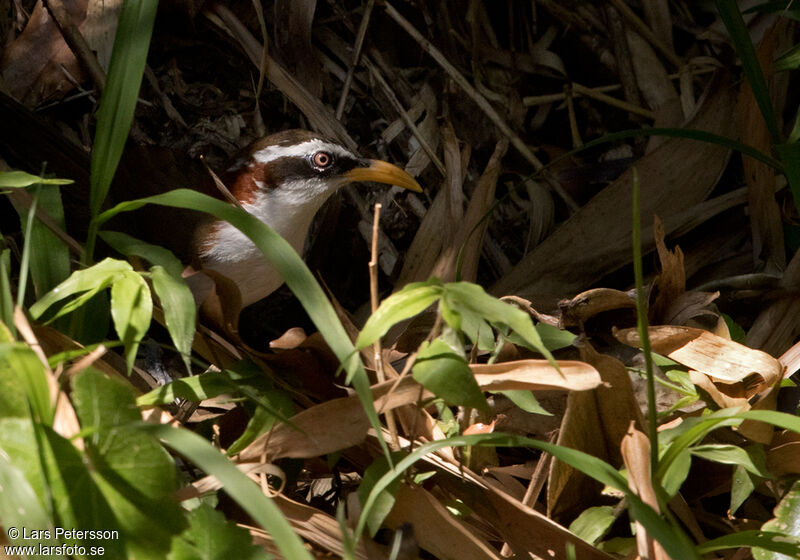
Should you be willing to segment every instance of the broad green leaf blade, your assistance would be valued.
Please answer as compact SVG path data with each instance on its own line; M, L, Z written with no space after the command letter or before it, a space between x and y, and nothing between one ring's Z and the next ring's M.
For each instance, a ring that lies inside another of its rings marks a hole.
M15 382L24 390L24 395L33 412L35 421L48 425L52 424L54 416L54 407L50 400L50 392L43 364L32 350L22 343L8 343L2 342L0 346L0 377L5 381Z
M138 273L126 270L115 279L111 289L111 314L117 335L123 343L127 369L129 373L132 369L138 348L150 325L152 314L152 297L148 285Z
M143 258L152 264L161 266L171 275L177 277L181 277L184 267L180 260L168 249L139 240L125 233L112 231L102 231L97 234L102 239L115 250L128 257L135 256Z
M774 511L774 517L761 526L762 531L776 531L786 539L800 537L800 481L795 481L776 507ZM800 552L793 553L788 552L780 553L774 549L756 548L752 550L755 560L789 560L800 557Z
M37 319L54 304L78 294L83 294L83 298L78 298L83 302L89 299L86 295L93 295L111 285L116 278L124 272L134 270L129 263L114 259L108 258L91 267L74 272L69 278L40 298L30 309L31 315ZM66 307L70 310L65 312L63 308L56 316L60 316L78 307L71 301Z
M588 543L593 544L604 535L616 519L613 506L598 506L586 509L570 524L569 529L570 531Z
M33 220L30 235L30 249L29 266L32 280L36 289L37 296L42 296L68 277L70 273L70 257L68 247L51 231L38 220ZM37 206L48 214L58 226L65 230L64 212L59 189L55 186L50 185L37 187ZM23 232L28 218L28 211L23 207L15 205L21 221Z
M690 450L693 455L712 461L724 464L737 465L741 466L751 473L764 478L771 478L772 476L766 469L764 453L762 448L751 448L750 452L743 448L735 445L715 444L693 446Z
M790 188L796 208L800 208L800 142L777 144L774 148L784 166L784 172Z
M414 379L437 396L443 399L450 404L466 406L483 410L488 410L488 404L473 375L465 359L454 351L447 343L439 338L429 343L425 341L419 348L416 360L412 368Z
M72 380L72 396L83 430L90 433L85 438L86 452L94 480L111 506L124 531L131 536L128 546L131 550L150 557L164 557L169 547L172 536L179 534L184 528L185 522L179 506L174 500L174 493L178 488L178 477L173 459L151 435L139 429L141 418L130 387L90 367Z
M725 426L738 426L743 421L742 414L735 409L723 409L700 418L688 418L680 425L675 428L662 431L659 435L659 443L666 448L658 461L658 469L655 474L657 480L662 481L667 470L675 460L691 446L703 439L707 434L716 429Z
M573 343L577 336L569 331L560 329L554 326L542 323L537 323L536 328L541 338L542 342L546 348L552 351L568 347Z
M0 494L0 518L6 528L16 527L21 528L37 528L49 531L49 535L54 535L54 528L52 522L35 492L25 477L24 471L12 464L9 455L10 451L4 442L0 441L0 486L3 490ZM56 545L57 541L53 538L22 538L22 533L15 539L12 534L8 532L10 544L29 546L49 546ZM0 429L7 429L11 427L8 422L1 422Z
M269 407L257 406L243 433L234 443L230 445L227 451L228 456L234 456L242 451L260 435L271 429L278 420L290 418L294 412L294 405L290 397L285 393L275 389L259 393L260 400L268 403ZM277 410L278 415L274 414Z
M189 518L190 525L181 535L174 537L167 560L205 560L226 559L249 560L265 560L269 557L265 551L255 546L249 532L230 521L208 504L204 503L190 513Z
M284 557L294 560L311 560L311 556L278 508L258 487L217 450L200 436L183 429L177 429L162 425L154 426L149 425L141 427L163 440L166 444L221 482L226 492L263 528L269 532Z
M539 414L548 416L552 416L552 414L542 407L534 395L532 391L522 390L508 390L499 392L504 395L518 407L528 413Z
M15 335L15 330L13 322L14 300L11 292L10 271L10 249L4 249L0 251L0 322Z
M356 342L356 347L360 349L369 346L385 335L391 327L422 312L435 302L441 296L443 284L437 278L432 278L427 281L409 284L401 290L385 299L374 313L369 317Z
M106 553L109 557L124 558L131 557L123 551L127 540L118 523L117 510L109 505L87 466L88 462L85 455L75 448L73 443L46 427L40 427L36 440L41 444L39 454L43 458L45 465L44 473L48 486L46 493L60 526L88 530L116 530L121 538L104 540L103 545ZM62 539L65 544L78 545L89 547L98 543L74 534L72 537L66 536Z
M123 1L120 13L105 87L100 102L97 118L97 125L91 159L90 194L90 210L93 217L97 216L105 199L127 139L139 92L158 4L157 0Z
M243 210L192 190L180 189L160 195L119 204L98 217L98 226L120 212L133 210L150 203L205 212L232 224L249 238L282 276L289 287L301 303L313 322L343 366L365 410L373 429L380 433L381 425L373 404L369 381L356 350L326 296L305 264L286 240L258 219ZM379 442L388 457L389 450L382 438Z
M792 47L781 55L776 59L774 68L775 72L797 69L800 65L800 43Z
M800 558L800 540L795 536L787 535L782 528L780 532L771 532L751 530L734 533L708 541L698 546L697 549L700 554L709 554L716 551L734 548L751 547L755 560L792 560Z
M449 308L457 312L468 311L473 312L493 324L508 326L520 336L523 340L545 356L557 370L557 365L550 352L544 345L529 315L516 307L487 294L481 286L465 282L458 282L445 284L443 296Z
M400 479L396 478L384 489L380 491L374 501L374 505L366 522L370 536L374 537L377 532L381 527L386 517L390 512L395 502L395 497L399 488ZM384 457L379 457L365 470L363 478L358 490L358 497L362 504L366 502L376 482L390 471L390 467ZM393 453L394 458L398 460L402 458L401 453Z
M183 359L187 372L191 373L191 352L195 331L197 311L194 298L191 291L183 278L168 271L162 266L156 265L151 270L151 277L154 290L160 301L166 325L173 343Z
M37 184L46 185L64 185L73 183L73 181L68 179L46 178L34 175L21 171L7 171L5 172L0 172L0 188L22 188Z
M735 515L739 508L752 493L755 489L755 484L752 477L743 466L736 466L732 477L731 484L730 515Z
M185 399L194 402L198 402L231 391L234 387L228 378L221 372L210 371L196 376L177 379L163 386L157 388L137 398L137 406L145 407L168 404L179 398Z

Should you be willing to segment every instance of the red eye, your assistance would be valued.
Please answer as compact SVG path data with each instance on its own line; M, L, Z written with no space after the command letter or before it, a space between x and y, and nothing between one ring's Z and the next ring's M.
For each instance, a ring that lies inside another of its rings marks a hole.
M333 161L333 157L329 153L322 151L313 154L312 158L314 165L318 167L323 168L327 167L331 165Z

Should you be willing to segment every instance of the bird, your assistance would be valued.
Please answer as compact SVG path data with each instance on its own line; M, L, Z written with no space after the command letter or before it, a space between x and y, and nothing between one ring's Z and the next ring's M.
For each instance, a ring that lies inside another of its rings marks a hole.
M368 181L394 185L416 192L423 192L419 183L402 169L388 162L362 158L337 142L311 131L290 128L257 140L236 155L219 178L237 204L280 234L298 253L302 252L313 218L325 202L339 189L348 183ZM121 229L140 239L169 248L186 264L189 271L211 271L214 277L220 275L235 285L242 299L237 307L245 307L268 296L283 284L283 279L248 238L230 224L196 212L148 205L137 212L120 214L104 227ZM48 161L48 170L76 181L76 188L63 189L69 226L79 229L88 222L88 156L17 102L0 92L0 113L9 125L0 132L0 155L11 154L17 162L22 161L33 171L40 170L43 159ZM149 196L177 188L190 188L222 199L226 198L204 166L195 160L165 148L129 145L123 154L107 205L127 200ZM204 297L198 287L195 296L199 304ZM19 134L31 136L31 142L26 142Z
M416 180L402 169L385 161L361 158L343 146L316 133L304 130L294 129L279 132L254 142L223 174L221 179L240 206L281 235L299 254L302 250L313 218L329 197L346 184L363 181L390 184L416 192L423 192ZM194 239L194 257L204 269L214 270L235 283L241 295L241 306L247 306L266 297L282 285L283 280L264 258L254 244L228 222L215 221L198 227Z

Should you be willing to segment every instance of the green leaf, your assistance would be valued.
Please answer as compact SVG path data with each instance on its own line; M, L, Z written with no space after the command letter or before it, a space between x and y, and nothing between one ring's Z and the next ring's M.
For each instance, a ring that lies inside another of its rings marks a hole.
M425 282L411 283L398 292L390 296L382 302L376 311L370 316L356 341L356 347L362 349L372 344L385 334L391 327L400 322L414 316L428 308L441 296L443 283L434 277Z
M29 264L31 276L35 286L37 295L42 296L68 277L70 273L70 258L68 246L51 231L38 220L33 220L30 235L30 251ZM45 211L59 227L65 230L64 212L59 189L54 186L41 186L36 190L37 207ZM21 220L23 231L26 231L25 224L28 218L28 210L18 205L14 205Z
M98 226L120 212L134 210L148 203L153 203L205 212L230 223L250 239L279 273L301 303L311 319L347 372L347 381L351 382L363 406L372 427L379 432L382 428L373 403L369 380L355 349L331 304L305 264L285 239L255 217L240 209L195 191L180 189L156 196L122 203L98 216ZM389 451L385 442L380 438L379 443L387 456Z
M265 551L255 546L249 532L242 528L232 521L226 520L224 516L208 504L203 503L189 514L190 525L182 534L173 538L171 549L166 560L218 560L225 559L258 560L270 558Z
M46 185L64 185L73 183L73 181L68 179L46 178L34 175L21 171L6 171L0 173L0 188L22 188L37 184Z
M125 233L112 231L102 231L97 234L102 239L115 250L128 257L135 256L143 258L154 265L159 265L165 269L170 275L177 277L181 277L184 267L180 260L168 249L141 241Z
M273 389L259 393L260 400L268 402L269 407L257 406L253 415L247 425L244 432L227 450L228 456L234 456L242 451L260 435L271 429L278 420L291 417L294 412L294 406L290 397L284 392Z
M158 387L145 394L138 397L136 402L138 406L145 407L168 404L179 398L194 402L199 402L231 391L235 387L228 378L221 372L210 371L194 376L176 379L166 385Z
M661 431L659 435L659 443L666 449L660 457L656 474L657 480L663 480L667 469L671 468L672 463L690 447L704 438L707 434L716 429L725 426L738 426L743 420L744 414L735 409L726 408L699 418L687 418L679 425L674 428ZM685 461L685 457L680 458Z
M560 329L556 327L542 323L540 323L535 326L541 338L542 342L546 348L552 351L565 348L571 345L578 336L568 331Z
M581 471L605 485L617 489L625 494L632 519L640 522L645 528L664 548L670 557L687 560L700 558L693 545L684 533L671 525L628 488L626 481L612 466L597 458L576 450L536 440L499 433L493 433L449 438L423 444L396 464L394 469L389 471L376 482L363 506L355 531L355 538L358 539L363 532L367 519L380 496L380 492L386 488L422 457L444 447L458 447L484 445L495 446L528 447L548 452L559 460Z
M107 258L94 266L74 272L70 277L42 297L30 308L30 312L33 317L38 319L53 305L67 298L80 294L77 298L62 307L55 317L64 315L79 307L100 291L111 285L122 273L134 270L129 263L115 259Z
M90 190L90 209L92 217L97 216L105 199L125 145L137 102L158 3L154 0L141 0L134 2L122 2L105 88L102 95L97 116L97 124L91 160Z
M162 425L145 425L141 428L163 440L166 444L211 475L217 478L231 497L263 528L269 533L284 557L294 560L311 560L311 556L273 501L264 495L259 488L216 449L200 436L184 429L177 429Z
M615 521L614 508L611 506L599 506L586 509L570 524L569 529L574 534L590 544L593 544L604 535Z
M774 148L784 166L784 172L790 188L796 208L800 208L800 143L799 142L776 144Z
M397 478L384 488L378 491L373 499L374 504L366 521L370 536L374 537L395 504L395 497L399 488L400 480ZM359 501L363 504L367 501L377 481L391 470L385 457L379 457L365 470L363 478L358 490ZM393 453L395 459L401 459L403 455L399 453Z
M716 551L734 548L751 547L755 560L791 560L800 558L800 539L782 532L770 532L750 530L730 534L707 541L697 546L699 554L709 554Z
M465 359L451 348L447 343L440 339L429 342L424 342L419 348L416 360L412 369L414 379L437 396L452 404L487 410L488 405Z
M0 494L0 517L5 527L52 529L53 522L44 507L44 481L37 447L30 418L5 418L0 421L0 486L3 490ZM9 539L14 544L30 545L36 543L51 545L58 543L53 539L37 539L33 542L20 539Z
M771 474L766 470L765 459L763 451L760 447L751 447L749 451L735 445L715 444L693 446L690 450L693 455L712 461L724 464L739 465L752 474L765 478L772 478Z
M12 333L12 337L15 333L13 321L14 302L11 291L10 272L10 249L3 249L0 253L0 320Z
M743 466L737 465L734 469L731 484L730 515L734 515L739 508L755 489L755 484L752 477Z
M125 271L115 279L111 289L111 314L117 334L124 345L126 362L128 373L132 370L138 348L150 325L152 314L152 298L148 285L138 273L130 271Z
M800 537L800 481L795 481L776 507L774 511L774 517L762 525L761 531L775 531L786 541ZM800 557L800 551L791 552L777 551L772 548L763 547L752 550L755 560L790 560ZM782 552L782 554L775 554L771 552Z
M666 494L671 497L677 493L689 474L691 463L691 454L688 449L684 449L673 457L660 480L660 482Z
M130 536L129 547L147 555L165 555L172 537L183 530L185 523L180 508L174 500L174 493L178 488L177 472L172 458L154 438L140 429L141 416L135 404L131 388L120 381L108 377L90 367L72 380L72 397L83 431L90 433L84 439L93 477L105 498L111 506L124 532Z
M499 392L504 395L518 407L528 413L538 414L552 416L552 414L542 407L534 395L532 391L526 390L508 390Z
M797 69L800 65L800 44L793 46L777 58L775 62L774 71L777 72Z
M442 296L449 308L458 313L471 312L476 314L493 324L508 326L520 336L528 344L541 353L557 368L557 364L549 351L544 345L529 315L516 307L487 294L482 287L475 284L463 282L445 284Z
M25 399L30 405L34 420L51 426L54 416L54 407L50 401L50 392L43 364L32 350L22 343L11 343L1 342L0 347L0 379L11 386L16 385L24 391ZM28 416L27 406L20 411L18 396L18 389L12 386L9 401L17 404L11 410L0 412L2 416L11 415Z
M191 350L195 332L197 312L193 295L185 281L179 274L177 276L163 267L156 264L151 270L153 286L156 294L160 300L167 328L173 343L183 359L187 372L191 373Z

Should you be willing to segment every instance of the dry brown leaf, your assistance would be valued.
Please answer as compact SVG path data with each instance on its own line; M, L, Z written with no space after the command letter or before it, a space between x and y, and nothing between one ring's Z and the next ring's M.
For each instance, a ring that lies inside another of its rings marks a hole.
M339 556L344 555L343 537L340 525L334 517L317 509L290 499L281 493L272 497L272 499L295 530L301 537ZM364 550L364 544L362 540L356 551L356 558L367 560L368 557Z
M0 69L5 85L12 96L30 106L38 105L42 100L62 95L74 87L65 74L62 66L73 76L80 80L83 73L71 51L64 41L56 24L40 0L36 4L24 30L5 50L0 65ZM64 1L64 7L77 25L84 20L89 0Z
M471 369L480 388L484 391L527 390L564 390L583 391L596 388L603 383L597 369L586 363L578 361L558 361L560 373L546 360L527 359L518 361L489 364L469 364Z
M657 326L648 328L652 350L688 367L708 375L722 383L736 383L743 382L754 373L761 377L761 387L770 386L778 379L782 377L783 368L777 360L766 353L723 338L703 330L688 327L670 326ZM638 332L635 328L616 331L615 335L618 340L631 346L640 347Z
M637 305L634 297L629 293L607 288L596 288L581 293L570 300L559 302L559 307L561 311L561 317L560 328L575 327L582 327L585 322L600 313L620 309L633 309Z
M646 504L653 508L656 512L660 511L657 497L652 482L650 463L650 443L645 434L638 430L631 424L628 432L621 442L621 453L628 472L628 485L642 500ZM640 523L636 521L636 539L639 556L642 560L670 560L659 543L654 540Z
M599 414L595 395L588 392L572 392L568 394L566 411L563 417L556 444L585 452L603 460L608 458L605 436ZM564 515L569 516L585 509L589 506L588 500L598 495L602 485L576 469L554 458L550 466L547 490L547 517L555 518Z
M566 560L566 543L574 544L577 559L586 560L611 560L612 557L575 536L562 526L530 507L526 506L507 494L493 487L477 488L466 484L455 478L450 478L443 481L447 490L460 499L479 516L490 521L494 527L518 556L525 557L530 554L543 558L559 560Z
M604 189L523 259L510 273L491 288L492 293L501 295L516 294L531 299L538 307L586 288L601 277L630 262L630 221L633 172L629 170L612 184ZM714 145L679 139L671 139L636 163L640 182L643 220L648 221L655 212L664 218L668 235L685 224L671 222L671 218L698 204L711 192L728 160L730 150ZM709 91L699 113L690 122L689 127L731 137L734 126L733 95L727 81L719 80L716 87ZM644 234L643 241L646 250L652 247L652 235Z
M488 220L484 219L494 202L496 187L502 169L501 162L510 145L508 139L504 138L498 141L486 167L477 182L470 199L464 218L459 228L456 239L462 260L461 265L461 279L472 283L477 280L478 267L483 241L488 225Z
M747 333L746 342L749 346L761 349L768 353L776 355L784 352L794 343L796 335L800 330L800 298L794 295L789 295L770 304L767 308L760 312L753 325ZM797 251L791 260L781 280L781 285L785 288L792 290L800 283L800 251Z
M800 474L800 434L787 430L778 431L774 436L766 453L766 462L768 471L778 477L784 476L790 474L795 475Z
M395 498L395 503L384 524L395 530L405 523L411 523L414 529L414 535L418 543L437 558L459 560L472 559L476 560L501 559L495 549L472 529L455 518L433 495L422 488L402 485Z
M654 214L653 219L654 225L653 229L656 248L661 266L661 272L656 279L654 288L658 291L649 313L651 321L658 323L670 323L664 319L665 311L675 300L685 292L685 286L686 282L683 253L677 245L673 251L668 250L665 243L665 233L663 223L658 216Z
M645 424L641 409L637 403L630 376L624 364L614 357L599 353L586 341L580 345L581 359L596 368L603 382L594 392L599 416L610 460L616 465L621 464L622 459L617 451L623 438L627 432L632 421L638 429L642 429Z

